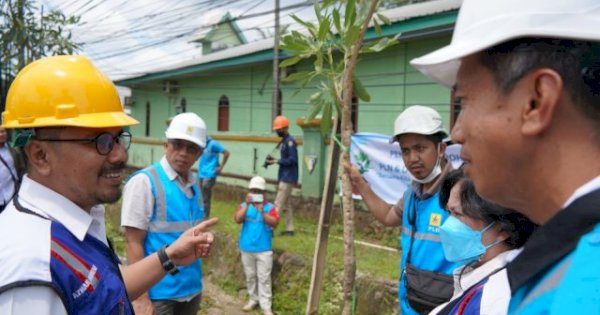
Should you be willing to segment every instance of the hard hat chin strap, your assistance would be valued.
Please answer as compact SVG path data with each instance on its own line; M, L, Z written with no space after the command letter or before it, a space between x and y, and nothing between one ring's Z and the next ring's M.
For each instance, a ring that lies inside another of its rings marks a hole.
M441 146L440 142L439 144L438 142L436 154L438 154L438 157L436 163L436 164L432 170L429 175L422 179L419 179L415 177L412 173L408 172L412 180L420 184L426 184L431 182L436 178L442 173L441 165L441 161L442 157L440 155L439 157L439 153Z

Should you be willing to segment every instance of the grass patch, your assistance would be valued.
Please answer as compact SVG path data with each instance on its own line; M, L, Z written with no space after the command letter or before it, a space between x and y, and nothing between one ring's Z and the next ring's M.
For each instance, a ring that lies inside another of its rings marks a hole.
M317 232L317 225L310 220L296 216L294 222L296 233L293 237L279 236L280 232L284 230L285 224L283 219L274 233L274 250L279 253L292 253L302 257L305 263L300 267L279 271L278 279L273 279L273 307L279 314L304 314L310 282L312 260ZM339 314L342 299L343 257L343 227L339 224L333 224L330 229L330 235L328 245L328 250L319 310L319 314ZM399 267L400 252L392 252L356 244L355 249L357 272L395 281L399 278ZM214 229L233 239L237 239L241 230L241 225L234 223L233 216L239 202L215 200L212 205L212 215L220 219ZM120 226L120 202L106 207L106 222L107 234L113 243L119 255L125 256L125 248L123 235ZM238 297L240 291L245 289L243 274L240 266L239 271L217 276L212 278L214 283L231 296ZM239 259L236 254L237 248L228 248L221 259L215 257L215 262L206 261L205 272L211 270L210 263L221 264L240 264ZM389 246L383 239L391 243L392 237L386 236L376 241L372 237L357 232L355 239L375 243L379 245ZM396 236L392 247L396 247L398 240ZM210 304L216 301L205 301Z

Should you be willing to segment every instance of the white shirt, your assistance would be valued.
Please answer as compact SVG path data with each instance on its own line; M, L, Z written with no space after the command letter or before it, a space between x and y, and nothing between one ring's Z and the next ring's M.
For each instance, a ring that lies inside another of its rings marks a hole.
M429 313L430 315L439 313L447 304L462 296L464 292L487 277L492 273L505 266L511 261L520 253L522 249L514 249L499 254L489 261L474 269L470 267L463 266L454 270L454 292L450 301L439 306ZM511 293L506 272L506 268L490 276L483 288L483 292L480 304L480 314L493 315L502 315L507 314Z
M81 242L88 234L107 244L106 234L104 222L104 207L100 205L93 207L89 214L68 199L52 190L30 179L25 175L22 181L21 187L17 197L22 206L40 215L59 222ZM10 289L0 294L0 309L2 314L62 315L67 313L60 298L52 288L41 286L26 287ZM37 229L30 229L26 226L16 226L11 222L18 211L11 202L0 217L0 240L13 240L12 242L0 242L0 249L6 252L19 252L20 244L28 244L27 248L33 248L38 252L49 252L49 237L51 221L40 223L45 225ZM10 266L10 264L27 264L17 259L4 259L0 255L0 263L6 271L21 267ZM12 272L1 272L0 277L0 284L12 283L17 280ZM47 277L51 281L50 270L33 270Z
M15 184L13 177L17 176L16 168L15 168L13 159L9 149L8 145L4 144L5 145L0 146L0 156L6 163L10 169L8 169L0 160L0 205L5 205L11 198L14 192L14 188Z
M121 227L132 227L147 231L154 211L154 197L152 193L152 186L150 180L146 175L139 173L129 179L125 185L122 199L121 218ZM178 175L168 162L165 156L160 159L160 164L170 181L176 181L177 185L183 190L187 197L193 196L192 186L197 184L197 177L190 171L185 179ZM199 294L194 294L186 297L172 299L181 302L188 302Z
M153 213L154 205L154 197L152 193L150 178L143 174L137 174L128 180L124 187L121 212L121 226L133 227L147 231ZM170 165L164 156L160 161L160 164L164 170L169 180L175 181L189 198L193 195L192 186L197 184L197 177L190 171L186 179L181 178L175 170Z

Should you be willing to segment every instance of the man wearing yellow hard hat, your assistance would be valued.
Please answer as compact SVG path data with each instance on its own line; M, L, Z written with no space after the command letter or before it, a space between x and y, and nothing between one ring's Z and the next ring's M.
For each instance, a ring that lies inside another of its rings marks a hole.
M451 43L447 46L411 61L412 65L431 78L453 89L462 109L452 133L452 141L462 144L461 156L466 174L472 179L479 194L487 200L518 210L540 226L525 245L521 254L499 274L507 273L507 280L502 285L512 292L509 314L600 314L600 269L596 265L600 259L600 74L600 2L596 0L513 0L495 1L465 0L460 10Z
M104 203L116 202L121 196L121 186L131 135L123 129L139 122L124 114L114 84L86 58L79 56L55 56L36 61L24 68L15 79L8 92L6 109L2 114L2 128L21 128L21 143L28 158L28 173L24 176L20 188L0 217L0 308L3 314L133 314L130 299L134 299L165 276L171 265L187 265L208 254L214 235L205 232L207 228L216 223L216 219L204 222L188 230L162 252L153 254L134 264L122 266L107 240L104 222Z

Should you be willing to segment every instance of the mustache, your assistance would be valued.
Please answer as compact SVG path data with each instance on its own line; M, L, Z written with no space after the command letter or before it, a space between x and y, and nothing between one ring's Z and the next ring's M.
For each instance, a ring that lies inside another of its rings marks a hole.
M126 163L122 162L118 162L120 163L104 166L101 170L100 175L103 175L109 173L120 172L124 171L126 167Z

